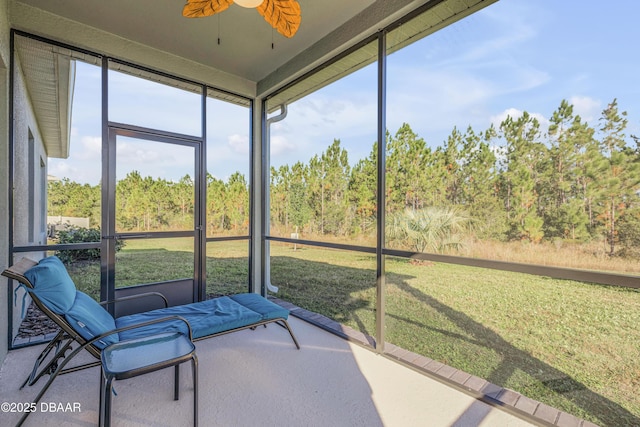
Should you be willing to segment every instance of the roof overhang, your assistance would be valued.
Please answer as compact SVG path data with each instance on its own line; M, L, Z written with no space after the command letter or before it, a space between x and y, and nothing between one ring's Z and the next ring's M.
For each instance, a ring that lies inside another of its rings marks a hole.
M48 157L65 158L69 155L71 121L75 75L75 62L63 51L54 47L43 49L42 45L24 40L16 50L18 54L18 58L25 80L27 91L31 100L38 125Z

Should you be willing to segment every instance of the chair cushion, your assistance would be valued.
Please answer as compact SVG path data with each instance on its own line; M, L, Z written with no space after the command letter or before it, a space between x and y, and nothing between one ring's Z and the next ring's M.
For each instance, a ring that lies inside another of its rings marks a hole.
M35 289L27 291L36 295L39 300L48 308L52 311L58 314L64 314L73 306L76 295L76 288L65 267L58 257L53 256L43 259L36 265L25 272L24 276L29 280Z
M248 308L260 314L263 321L264 320L272 320L280 318L287 319L289 314L288 310L255 293L245 293L241 294L230 295L231 299Z
M77 291L75 301L72 307L65 313L65 317L68 323L84 338L88 340L116 328L115 320L105 309L89 296L81 291ZM95 342L95 346L101 349L118 341L118 334L113 334Z
M184 361L184 357L195 353L195 347L192 341L185 335L175 332L166 332L136 339L121 341L105 349L101 355L102 368L106 378L114 378L118 380L130 378L148 372L172 366L179 362Z
M159 318L172 315L177 315L186 319L191 326L193 339L201 338L213 334L246 326L261 321L261 314L249 309L227 297L220 297L213 299L190 304L165 308L121 317L116 319L116 324L118 328ZM176 320L169 324L161 323L146 327L120 332L120 340L126 340L150 334L172 330L184 331L184 323Z

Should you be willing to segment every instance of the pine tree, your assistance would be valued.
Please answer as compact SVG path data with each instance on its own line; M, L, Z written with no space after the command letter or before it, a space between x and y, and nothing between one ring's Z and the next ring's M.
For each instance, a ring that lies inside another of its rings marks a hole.
M444 168L442 174L445 190L445 197L449 205L458 205L462 203L461 184L461 176L460 165L461 161L460 156L460 150L463 144L463 136L455 126L445 142L444 148L442 151L442 160Z
M378 145L376 141L373 146L372 150L368 157L359 161L355 165L351 171L351 176L349 184L349 199L354 207L358 231L363 234L375 224L375 216L377 212L377 153Z
M281 225L286 228L288 225L288 201L290 181L291 172L288 165L283 165L276 169L271 167L270 198L270 220L272 226Z
M533 242L539 242L543 236L543 220L538 210L538 186L540 178L540 172L539 167L545 150L543 145L540 141L540 126L538 120L524 112L521 117L515 120L509 116L499 126L506 143L506 155L504 162L502 177L507 219L510 226L510 238L527 239Z
M434 204L433 189L434 177L436 169L434 166L431 151L427 146L425 140L417 136L408 124L404 123L392 139L388 136L387 143L386 178L387 212L391 213L403 210L407 207L416 210ZM438 186L443 188L443 183L437 182ZM442 193L444 198L444 189Z
M292 168L291 181L289 193L288 215L292 224L295 228L295 233L299 233L302 228L310 221L310 210L308 200L306 181L307 169L301 162L297 162Z
M249 215L249 188L244 176L239 172L235 172L228 178L226 186L226 193L225 204L227 217L229 218L230 228L236 232L242 234L248 233Z
M225 229L225 210L224 201L226 198L226 187L223 181L214 177L208 172L206 176L207 186L207 205L206 210L208 235L212 235Z
M624 216L627 208L638 196L640 181L640 166L632 152L626 145L624 130L628 123L626 117L627 113L618 111L617 99L614 99L602 113L601 122L602 139L600 142L602 155L608 160L608 166L601 181L602 191L600 199L603 209L601 217L605 225L607 241L609 246L609 255L614 255L616 244L618 240L617 220Z
M497 190L497 157L494 150L491 146L492 140L497 135L493 126L483 133L477 135L469 125L463 139L463 145L460 155L461 160L460 175L460 197L464 207L474 221L476 231L484 236L500 237L504 230L504 209L499 200Z
M545 233L547 237L556 237L576 239L584 239L588 237L587 227L588 223L588 217L584 202L584 187L581 183L583 177L581 167L585 150L588 145L593 133L586 123L582 123L581 118L573 115L573 106L563 99L560 106L553 114L549 128L550 148L545 163L545 182L542 200L545 222Z

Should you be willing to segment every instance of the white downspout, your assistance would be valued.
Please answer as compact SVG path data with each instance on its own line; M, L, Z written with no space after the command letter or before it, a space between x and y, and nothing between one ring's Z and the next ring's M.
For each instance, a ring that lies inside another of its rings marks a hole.
M287 114L287 108L286 104L281 104L280 107L281 112L277 115L269 118L266 121L266 133L265 137L266 147L264 158L265 178L267 178L267 182L265 183L266 189L265 199L263 202L265 205L265 215L264 234L267 235L270 233L270 166L270 128L272 123L278 122L286 118ZM271 282L270 271L270 241L265 241L265 264L264 268L266 285L268 290L274 293L278 293L278 287L273 285Z

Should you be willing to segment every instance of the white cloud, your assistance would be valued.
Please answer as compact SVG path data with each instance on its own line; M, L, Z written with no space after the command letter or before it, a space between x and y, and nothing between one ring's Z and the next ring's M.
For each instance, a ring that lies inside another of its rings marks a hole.
M388 99L387 118L389 130L393 133L404 122L408 123L431 145L440 145L451 132L454 126L463 129L470 125L477 131L488 127L488 121L497 99L510 98L543 85L548 81L549 77L546 73L526 66L496 62L481 71L457 67L453 68L433 69L427 66L413 67L390 65L387 101ZM541 114L532 114L543 123L547 122ZM498 120L492 117L491 122L500 124ZM506 112L502 118L506 118Z
M271 148L270 153L272 158L283 154L292 152L296 149L295 145L290 142L287 137L278 135L274 136L271 136L270 141Z
M60 179L67 178L74 182L87 183L94 186L100 182L101 170L95 163L81 162L70 162L65 159L56 159L50 158L47 166L48 174Z
M509 117L513 119L517 119L523 115L523 111L517 109L512 107L505 110L497 114L490 117L490 122L495 128L499 128L500 124Z
M271 130L271 164L275 167L286 164L291 165L298 161L306 163L315 155L319 155L329 147L335 139L339 139L342 147L348 151L349 161L353 163L368 155L376 137L376 93L371 87L361 90L362 86L348 79L325 88L289 106L288 114L285 120L273 124ZM363 77L358 73L357 77Z
M598 118L600 114L602 109L601 102L590 97L586 96L573 96L569 98L568 102L573 105L574 109L574 114L579 115L584 123L585 122L594 123Z
M85 136L81 138L78 154L75 157L84 161L89 160L100 162L101 158L102 142L102 138L100 137ZM71 147L72 149L75 147Z
M300 101L290 107L290 111L282 130L290 130L293 125L300 130L304 130L307 135L312 138L329 136L330 140L325 142L328 146L334 138L341 139L362 131L363 128L371 127L372 122L375 133L376 105L375 86L371 86L368 91L363 93L354 88L349 92L339 90L328 94L316 94Z
M508 19L502 14L497 14L487 13L485 16L489 18L489 25L495 29L494 35L487 34L487 38L470 40L466 35L462 36L464 45L460 55L454 57L451 63L459 64L471 64L473 67L485 61L491 60L502 53L513 49L517 49L523 43L533 39L537 36L537 31L534 25L523 19L518 19L520 15L511 15Z
M51 159L48 168L48 174L60 179L63 178L68 177L70 172L71 172L71 168L69 164L64 162L57 159Z
M501 123L509 117L515 120L520 118L524 112L518 109L511 107L497 114L490 117L490 123L493 124L496 129L498 129ZM528 114L532 117L538 120L540 124L541 131L545 131L549 124L549 120L539 113L533 113L529 112Z
M130 171L137 171L144 177L162 178L172 181L176 181L188 174L193 178L195 167L194 163L195 155L193 147L138 140L123 139L118 141L116 167L117 179L123 179Z
M249 154L249 139L247 135L231 134L228 138L228 145L232 152L243 155L248 156Z
M65 159L60 159L50 158L48 162L48 174L61 179L68 178L73 181L83 183L88 183L92 185L98 184L101 178L101 147L102 141L101 137L89 136L81 136L78 128L72 126L71 133L71 138L69 152L69 157Z
M141 147L134 143L128 142L119 142L117 146L117 157L120 162L129 163L137 163L139 164L146 161L157 161L161 157L158 152L147 147Z

